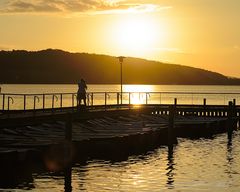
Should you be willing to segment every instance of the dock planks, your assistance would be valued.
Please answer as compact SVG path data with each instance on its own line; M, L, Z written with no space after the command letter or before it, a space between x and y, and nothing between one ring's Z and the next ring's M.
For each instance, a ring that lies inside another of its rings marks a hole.
M50 112L39 111L35 112L14 112L10 114L5 114L0 117L0 155L15 152L20 153L28 151L40 151L48 148L53 145L57 145L66 142L65 138L66 128L66 114L71 114L72 123L72 143L77 145L78 153L85 154L90 154L89 150L94 154L107 154L127 151L127 154L143 149L153 148L159 145L167 145L169 122L169 106L150 105L135 108L131 106L125 106L121 108L111 108L108 110L102 107L97 107L82 111L76 111L76 109L57 110ZM177 106L174 117L174 132L177 137L210 137L215 134L227 131L228 121L227 112L228 108L225 106L218 107L210 106L209 108L205 106L208 112L204 112L202 106ZM222 113L215 112L218 108ZM211 114L209 111L215 111ZM237 115L235 118L239 118Z

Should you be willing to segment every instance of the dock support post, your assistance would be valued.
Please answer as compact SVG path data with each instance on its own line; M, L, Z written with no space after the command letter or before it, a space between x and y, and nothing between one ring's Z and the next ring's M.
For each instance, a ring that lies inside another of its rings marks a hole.
M65 164L64 177L65 175L64 182L64 188L66 192L71 191L72 191L72 182L71 184L72 178L72 169L71 165L72 159L72 147L71 143L72 139L72 116L69 112L66 116L65 133L65 139L66 141L64 150L65 156L64 155L65 161L64 159Z
M177 98L174 98L174 104L176 107L177 103Z
M67 192L72 192L72 169L71 165L69 166L66 168L65 167L64 174L64 191Z
M238 124L237 126L238 123L237 120L237 116L236 103L236 99L233 99L233 129L236 130L237 130L238 126L237 128Z
M72 116L69 112L66 116L65 132L65 138L67 141L71 141L72 139Z
M233 99L233 104L235 107L236 103L236 99Z
M228 143L231 144L232 140L233 129L234 125L233 116L234 111L233 108L234 108L233 106L233 102L231 101L229 101L228 110L228 120L227 124L228 128L227 126L228 138Z
M203 116L206 117L206 98L204 98L203 101L203 107L204 111Z
M168 147L169 149L173 149L173 144L176 143L176 135L174 133L174 119L176 107L175 105L170 105L169 108L169 119L168 134Z

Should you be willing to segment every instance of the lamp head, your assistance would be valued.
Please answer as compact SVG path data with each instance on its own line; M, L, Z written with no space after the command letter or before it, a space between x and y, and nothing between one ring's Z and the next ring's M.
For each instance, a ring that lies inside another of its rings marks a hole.
M118 61L122 63L124 58L127 58L123 56L118 56L120 57L116 57L120 60Z

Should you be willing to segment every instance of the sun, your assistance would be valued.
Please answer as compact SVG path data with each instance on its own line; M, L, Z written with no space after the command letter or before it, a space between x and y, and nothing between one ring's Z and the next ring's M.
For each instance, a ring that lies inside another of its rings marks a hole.
M161 34L158 30L158 27L154 19L151 19L147 17L129 17L121 20L117 25L114 30L115 38L117 45L123 54L128 55L137 55L144 54L148 51L154 47L158 39Z

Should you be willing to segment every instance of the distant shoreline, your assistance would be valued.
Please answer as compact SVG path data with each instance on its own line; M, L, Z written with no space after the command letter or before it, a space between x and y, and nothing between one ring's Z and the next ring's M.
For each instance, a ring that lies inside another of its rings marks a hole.
M83 53L74 53L66 52L61 50L47 49L48 50L36 51L26 51L22 50L6 51L0 51L0 61L1 65L0 76L0 81L3 84L76 84L81 78L85 79L88 84L119 84L121 74L119 62L117 58L112 56ZM176 64L165 63L130 57L124 59L122 66L122 76L123 82L131 85L135 84L148 85L240 85L240 78L234 78L225 76L219 73L202 69Z

